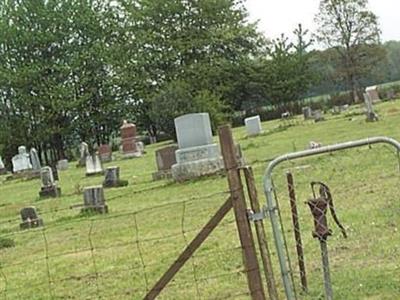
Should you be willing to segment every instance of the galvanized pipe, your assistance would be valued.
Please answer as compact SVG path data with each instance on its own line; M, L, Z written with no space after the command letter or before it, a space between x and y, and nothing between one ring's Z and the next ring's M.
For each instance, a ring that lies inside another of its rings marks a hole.
M277 212L276 200L274 197L272 179L272 173L275 167L279 164L286 161L332 152L369 145L381 143L392 145L400 152L400 143L394 139L387 137L374 137L365 139L337 144L314 149L306 150L287 154L277 157L270 163L266 169L263 181L264 183L264 190L266 197L268 210L272 227L275 244L279 261L284 288L287 299L296 299L294 291L294 284L289 275L290 270L289 269L286 257L283 236L279 224Z

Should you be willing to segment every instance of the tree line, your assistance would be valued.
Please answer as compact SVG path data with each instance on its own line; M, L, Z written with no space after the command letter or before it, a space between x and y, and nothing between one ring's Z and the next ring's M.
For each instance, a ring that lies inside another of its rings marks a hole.
M307 96L341 90L359 91L366 83L400 79L398 56L400 46L398 42L380 44L378 23L374 14L365 10L367 0L321 0L321 19L316 21L329 32L319 32L314 36L299 24L291 38L284 36L270 41L257 31L257 23L250 23L243 1L234 0L32 0L0 0L0 152L6 159L15 154L17 147L22 144L37 148L42 158L48 163L68 156L68 151L83 139L91 145L107 143L117 135L123 120L127 119L137 124L141 131L153 135L162 132L174 136L173 119L181 114L208 110L214 124L225 121L238 112L253 112L262 106L284 112L293 103ZM351 24L350 32L340 32L333 27L329 28L323 23L341 13L347 16L350 10L354 16L350 19L344 18L343 24L336 24L338 28ZM327 50L312 50L316 42L326 44ZM326 35L333 37L337 33L336 41L323 40ZM346 44L339 36L351 35Z

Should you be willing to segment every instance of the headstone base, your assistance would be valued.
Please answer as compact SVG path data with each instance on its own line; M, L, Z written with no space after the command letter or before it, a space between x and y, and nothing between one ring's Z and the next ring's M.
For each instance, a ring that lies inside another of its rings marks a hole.
M379 120L378 116L377 114L372 112L373 113L367 113L367 117L366 121L369 122L374 122Z
M106 188L114 188L123 187L128 185L128 181L126 180L119 180L115 181L104 181L103 183L103 187Z
M212 158L186 162L180 163L173 165L171 170L173 179L179 182L187 180L193 179L204 176L215 174L219 172L224 169L223 159L219 157L217 158Z
M40 192L39 193L40 198L56 198L61 196L61 188L56 186L52 186L50 187L42 187Z
M101 205L103 206L99 206L85 207L81 209L81 213L95 213L104 214L108 213L108 206L106 205Z
M21 171L16 173L13 173L13 178L16 179L26 179L28 180L33 179L40 178L40 171L26 170L25 171Z
M152 173L153 182L154 181L166 179L168 179L172 178L172 175L171 170L163 170L161 171L160 171Z
M85 173L86 177L96 176L103 175L104 173L104 171L100 171L98 172L86 173L86 175Z
M125 153L123 153L123 158L126 159L137 158L142 156L143 154L142 152L138 151L137 152Z
M37 219L26 221L22 223L20 223L20 229L26 229L39 227L43 226L43 220L40 218L41 219Z

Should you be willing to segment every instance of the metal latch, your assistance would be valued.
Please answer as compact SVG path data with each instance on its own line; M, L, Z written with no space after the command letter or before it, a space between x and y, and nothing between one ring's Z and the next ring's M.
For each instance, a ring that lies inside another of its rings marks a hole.
M260 212L256 213L252 210L250 208L247 212L249 221L251 221L253 222L262 220L269 216L269 214L270 210L266 207L268 206L263 206Z

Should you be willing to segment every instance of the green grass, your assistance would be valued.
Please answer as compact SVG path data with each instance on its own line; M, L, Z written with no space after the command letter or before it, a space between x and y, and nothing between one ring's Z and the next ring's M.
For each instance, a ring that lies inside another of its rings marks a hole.
M107 189L105 193L110 211L108 215L81 215L78 209L69 209L71 205L82 202L81 188L103 182L101 177L84 177L84 169L75 168L72 162L68 171L60 172L60 184L63 196L57 199L38 200L39 180L24 180L4 181L5 177L0 177L0 237L14 241L15 247L0 249L0 299L142 299L146 292L159 278L227 197L227 180L221 175L183 183L174 183L166 180L153 182L150 174L156 169L154 151L167 143L148 146L145 157L125 161L118 158L105 166L116 165L121 166L121 178L129 181L129 186L116 189ZM323 286L318 242L311 237L313 226L309 210L304 203L311 195L309 181L321 180L331 187L338 215L350 235L345 240L328 216L333 235L328 242L335 299L396 299L400 293L400 213L398 160L395 152L387 146L376 145L370 148L365 147L282 164L274 171L274 181L280 205L283 224L298 292L299 283L285 176L286 170L291 170L294 175L310 293L300 295L304 299L323 299ZM247 138L243 127L234 130L235 140L241 144L247 161L253 166L261 202L265 201L262 191L262 176L268 162L279 154L306 149L310 140L317 141L324 145L379 135L386 135L400 140L400 102L380 103L376 108L381 120L375 123L366 123L361 107L355 106L346 114L328 116L327 121L316 124L298 117L290 121L273 121L263 123L264 134L254 138ZM248 299L246 282L233 214L229 213L221 224L161 294L160 299L200 299L231 298ZM26 205L35 205L46 223L44 228L19 231L19 210ZM270 245L279 292L283 294L276 255L268 219L265 224Z

